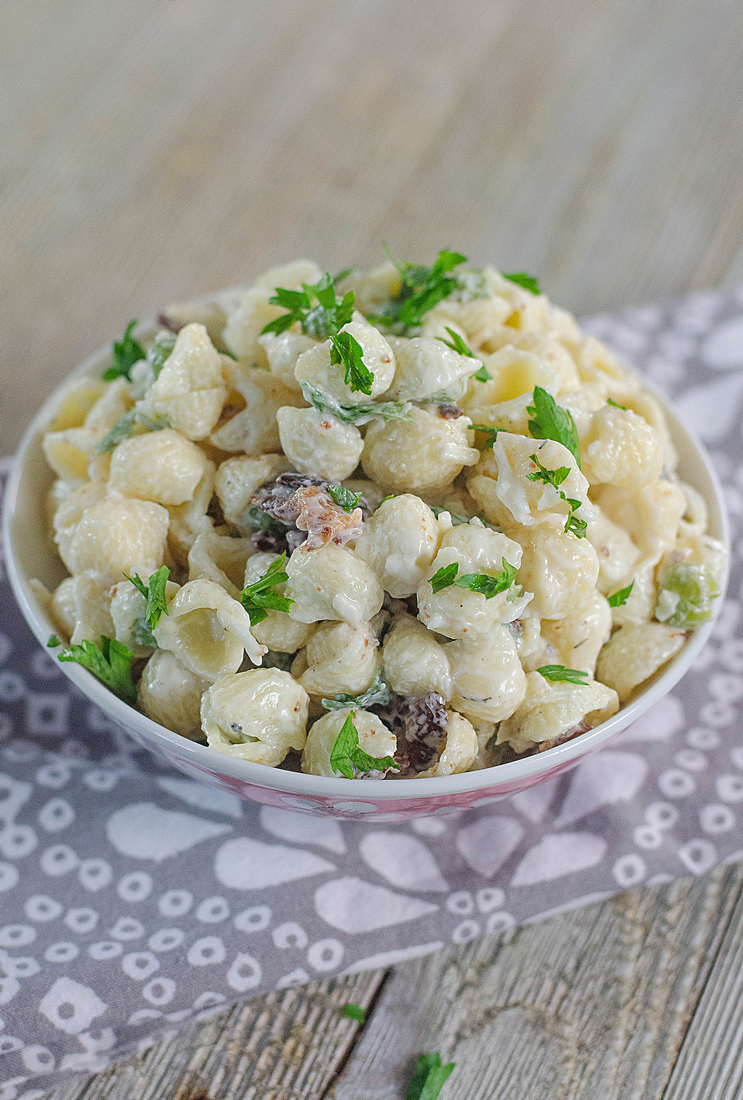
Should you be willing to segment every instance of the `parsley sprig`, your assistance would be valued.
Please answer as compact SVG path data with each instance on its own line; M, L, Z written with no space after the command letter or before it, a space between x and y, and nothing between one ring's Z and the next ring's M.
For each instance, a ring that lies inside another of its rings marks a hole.
M513 273L503 273L503 277L538 296L541 292L537 278L529 275L524 272L515 272Z
M412 403L405 401L395 401L346 404L338 402L335 398L304 380L300 384L305 398L318 412L331 414L343 423L364 424L374 419L391 420L411 420Z
M134 576L124 575L144 597L146 601L145 619L151 630L156 627L162 614L169 615L166 603L165 591L170 571L167 566L162 566L155 573L151 574L147 583L143 582L141 578L136 574Z
M63 649L57 658L62 662L75 662L92 672L97 678L129 704L134 705L137 700L137 689L132 677L131 668L134 653L118 640L102 636L100 646L88 639ZM62 644L56 635L52 633L47 644L48 648L57 648Z
M450 327L446 326L446 330L452 339L449 342L442 337L435 338L444 344L452 350L463 356L475 359L477 356L472 352L459 334Z
M541 387L535 385L533 393L533 405L527 407L527 412L532 418L527 423L533 439L549 439L560 443L572 453L579 469L581 468L579 439L577 429L571 413L557 404L551 394Z
M353 722L353 711L347 717L342 726L331 751L330 762L332 770L340 773L348 779L354 779L354 769L359 772L379 771L389 768L400 770L400 765L396 763L391 756L375 757L366 753L360 748L358 731Z
M140 425L150 432L162 430L171 427L171 422L167 416L150 418L135 407L123 415L96 446L95 451L100 454L111 452L125 439L130 438L134 433L135 425Z
M574 514L581 506L582 502L573 498L569 498L559 487L569 475L570 467L560 467L551 470L542 465L536 454L530 456L532 462L538 467L537 471L527 474L527 478L533 482L540 481L555 488L562 500L568 503L570 510L567 517L564 530L573 534L580 538L585 537L587 523Z
M455 1063L452 1062L442 1066L440 1052L433 1052L428 1054L423 1054L418 1057L414 1073L405 1093L405 1100L436 1100L443 1086L455 1068Z
M503 429L486 425L472 424L470 428L485 435L485 439L478 445L480 450L486 450L493 447L498 435Z
M354 493L339 484L328 484L327 490L333 501L345 511L350 514L357 506L363 493Z
M121 376L130 381L131 377L130 372L133 365L140 360L145 358L145 351L139 343L132 335L132 333L138 322L132 319L126 327L123 337L120 341L114 341L112 347L113 362L112 366L105 370L102 376L104 381L112 381Z
M384 680L380 669L378 669L370 686L360 695L354 696L344 693L337 693L333 699L321 699L322 705L328 710L340 710L349 707L356 707L365 709L373 705L384 705L390 701L392 694L388 686Z
M545 678L553 682L568 682L581 686L585 686L589 675L587 671L568 668L562 665L557 664L541 666L536 671Z
M514 582L518 569L502 557L502 571L495 576L483 573L477 573L458 575L459 565L455 562L440 568L429 581L435 594L452 585L483 594L488 599L510 589Z
M331 339L331 363L345 367L344 381L355 391L371 394L374 375L363 362L363 349L352 334L341 330L352 318L355 299L354 293L350 291L339 300L336 294L335 281L327 271L318 283L313 285L303 284L301 290L277 287L269 302L284 308L288 311L263 327L262 334L271 333L280 334L299 322L304 333L320 340Z
M284 612L288 612L294 600L281 596L272 589L288 580L288 575L284 569L286 561L286 553L284 552L271 563L265 573L254 583L245 587L241 593L241 603L250 616L251 625L256 625L267 618L268 610L276 610Z
M440 251L436 260L431 267L416 265L394 259L384 246L401 277L401 285L397 296L385 305L381 313L367 316L369 321L387 328L414 329L419 327L425 314L454 292L459 287L459 278L452 271L466 261L466 256L445 248Z
M623 606L626 604L634 585L634 578L630 583L630 584L607 597L609 606L613 608Z

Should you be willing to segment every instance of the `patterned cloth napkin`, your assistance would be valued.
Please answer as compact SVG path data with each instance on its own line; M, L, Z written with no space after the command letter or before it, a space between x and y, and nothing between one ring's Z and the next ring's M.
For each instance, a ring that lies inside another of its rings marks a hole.
M484 809L405 822L348 823L257 806L185 778L131 742L66 680L54 660L31 638L4 579L0 589L0 1100L32 1100L70 1074L92 1072L180 1022L208 1014L243 996L350 971L386 965L609 896L627 886L660 883L743 857L743 741L735 707L743 695L743 632L739 591L743 569L743 543L737 541L729 594L711 643L675 691L603 750L569 773ZM641 367L707 441L726 489L733 525L743 517L743 451L740 434L743 393L743 291L735 296L695 295L679 303L593 319L587 327Z

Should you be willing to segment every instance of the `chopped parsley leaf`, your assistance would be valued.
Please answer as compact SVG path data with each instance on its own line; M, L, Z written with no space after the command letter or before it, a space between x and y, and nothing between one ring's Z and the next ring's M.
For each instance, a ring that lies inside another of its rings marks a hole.
M350 514L357 506L361 498L361 493L353 493L339 484L328 484L327 490L333 501Z
M630 584L607 597L610 608L619 607L625 605L632 591L634 584L634 579Z
M331 769L335 772L339 772L348 779L354 779L354 768L360 772L380 771L389 768L400 770L400 765L396 763L391 756L379 757L374 757L366 753L360 748L358 732L353 722L354 712L350 712L344 722L333 746L330 756Z
M169 333L160 333L146 353L146 360L150 367L156 380L159 376L162 368L172 352L176 341L176 335Z
M538 296L541 292L537 278L531 276L523 272L515 272L513 273L502 273L503 277Z
M131 667L134 653L123 644L115 639L101 636L100 646L89 640L84 640L79 644L72 645L57 655L60 662L75 662L92 672L97 678L129 704L134 705L137 700L137 688L132 678ZM51 635L47 645L52 649L61 644L57 635Z
M103 372L102 377L104 381L111 381L122 376L131 381L130 371L133 365L140 360L145 358L145 351L139 343L132 335L132 331L136 327L137 321L132 319L126 327L123 337L120 341L114 341L112 347L113 365Z
M545 678L553 682L560 682L562 681L584 686L589 675L588 671L571 669L559 664L542 666L536 670L541 675Z
M465 256L447 249L441 250L432 268L396 260L391 256L385 245L385 249L400 273L401 285L397 296L388 302L380 314L367 316L369 321L389 328L398 327L402 330L419 327L425 314L435 307L439 302L448 297L459 287L459 277L451 272L467 260Z
M349 275L355 270L354 266L350 266L339 271L336 275L332 277L332 281L334 286L341 282Z
M288 575L284 570L286 559L286 553L284 552L271 563L265 573L254 583L245 587L241 593L241 603L250 616L251 625L256 625L266 619L268 613L267 609L288 612L294 600L279 595L272 589L277 585L284 583L288 580Z
M453 563L438 570L430 580L434 594L452 585L483 594L489 599L500 593L508 590L514 582L518 569L502 558L503 571L495 576L483 573L477 573L458 575L458 563Z
M474 373L473 377L477 380L484 383L490 380L492 380L492 376L484 364Z
M165 589L170 573L168 566L163 566L151 575L146 585L138 575L130 576L123 574L145 598L147 602L145 614L146 621L153 630L156 626L162 614L169 615L165 598Z
M485 434L486 438L479 446L479 450L486 450L493 447L498 434L505 429L495 428L491 426L476 424L472 424L471 428L476 431Z
M607 404L623 411L627 411L627 407L617 403L612 398L607 398Z
M364 424L374 419L391 420L410 420L412 404L406 401L368 402L370 403L346 404L340 403L333 397L304 380L300 383L305 399L318 411L322 413L327 412L343 423Z
M443 343L452 350L459 354L473 359L477 358L458 333L451 328L447 326L446 330L452 339L448 341L441 337L435 338Z
M344 1006L344 1014L347 1018L352 1019L361 1023L365 1023L366 1012L363 1007L355 1003L349 1003Z
M430 579L430 583L434 594L453 584L458 573L458 564L455 562L442 567L436 571Z
M337 334L352 318L355 296L351 291L339 301L335 291L335 280L327 271L316 285L302 284L302 290L276 287L274 295L269 299L270 303L285 308L287 312L264 326L261 333L282 333L298 322L305 334L323 340Z
M381 500L377 506L377 511L381 506L381 505L390 500L395 498L395 494L391 493L386 496Z
M551 470L542 465L535 453L529 456L538 468L536 472L527 474L527 478L533 482L540 481L555 488L560 498L569 505L570 511L567 517L564 530L575 535L580 538L585 537L587 522L577 517L575 513L581 507L582 502L573 498L569 498L559 487L569 475L571 469L567 467L561 467Z
M102 454L112 451L125 439L129 438L133 435L135 425L139 424L148 431L157 431L172 427L168 416L152 418L147 416L134 407L124 414L96 446L96 453Z
M336 694L333 699L322 699L321 703L328 710L340 710L349 707L367 708L375 704L383 705L390 701L392 694L382 676L381 669L378 669L370 686L360 695L354 696L344 693Z
M343 366L345 371L344 376L345 383L349 385L352 391L361 392L371 396L374 377L373 372L368 369L363 360L363 349L351 333L344 331L331 337L331 364Z
M443 1086L456 1066L453 1062L442 1067L440 1052L433 1052L428 1054L423 1054L418 1057L414 1073L405 1093L405 1100L437 1100Z
M527 407L527 413L533 418L528 421L529 430L533 439L550 439L563 445L573 454L579 469L581 468L579 439L577 429L571 413L557 404L551 394L541 387L535 385L533 393L533 405Z

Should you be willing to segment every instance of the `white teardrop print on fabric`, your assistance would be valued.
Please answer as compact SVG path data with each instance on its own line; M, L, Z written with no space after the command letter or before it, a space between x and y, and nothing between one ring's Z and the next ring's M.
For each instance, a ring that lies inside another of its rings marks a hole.
M476 872L490 878L500 869L517 847L525 831L523 825L516 819L502 816L480 817L472 825L467 825L460 829L457 836L457 848L466 863Z
M159 788L197 809L208 812L219 813L238 819L242 817L243 807L243 802L238 796L219 788L190 780L170 777L160 777L157 781Z
M196 816L178 811L165 810L151 802L130 805L114 813L107 822L106 833L110 844L122 855L159 862L185 851L207 839L231 831L231 826L205 820Z
M310 817L306 815L263 805L260 810L260 820L263 828L277 838L299 844L308 843L320 846L332 852L342 854L347 850L341 826L335 819L329 818Z
M740 420L741 405L743 401L743 375L737 373L690 389L674 401L675 409L685 422L706 442L716 442L724 438Z
M537 845L528 852L518 867L511 882L512 886L529 886L561 877L592 867L600 862L607 850L607 842L602 838L586 833L565 833L545 836Z
M666 741L683 728L685 721L684 709L680 699L673 695L668 695L653 706L642 716L634 722L611 743L616 746L635 742L652 741Z
M645 780L649 769L646 761L639 755L607 749L602 752L590 756L572 773L570 787L560 812L553 825L558 828L572 823L603 806L630 800Z
M244 836L226 841L216 853L214 868L216 877L224 886L239 890L256 890L335 870L333 864L311 852L274 844L267 844Z
M315 893L315 907L319 916L333 927L351 934L357 934L391 926L403 922L411 921L436 911L438 906L417 898L411 898L393 892L384 887L376 886L355 877L347 877L330 881L317 889Z
M359 850L366 864L393 885L413 891L423 892L434 891L448 892L449 885L442 875L433 856L424 843L407 833L397 832L371 831L361 839Z
M738 369L743 368L743 317L737 317L718 326L701 342L701 355L705 365L718 370Z
M548 810L556 793L558 785L560 781L558 776L510 797L511 804L530 821L534 823L540 822Z

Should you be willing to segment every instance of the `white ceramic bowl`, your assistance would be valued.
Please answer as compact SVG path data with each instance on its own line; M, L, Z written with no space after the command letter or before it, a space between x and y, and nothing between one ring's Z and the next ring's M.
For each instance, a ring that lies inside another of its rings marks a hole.
M171 732L121 701L87 671L75 663L62 663L63 672L125 732L187 774L257 802L298 811L349 818L365 816L381 820L397 820L487 804L534 785L575 766L587 754L603 746L669 692L694 661L709 638L713 621L699 628L662 674L639 696L608 721L555 748L492 768L440 778L354 781L284 771L226 756ZM41 438L66 393L86 374L99 376L111 360L108 346L89 357L47 401L29 426L14 460L4 499L3 533L8 575L22 612L41 645L45 645L54 627L29 582L36 577L52 590L66 574L46 528L45 495L54 479L41 450ZM704 449L666 406L670 430L680 458L679 475L702 494L709 507L709 534L730 544L721 487ZM153 335L155 325L140 329L139 336Z

